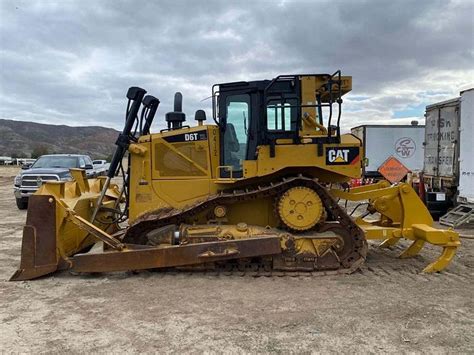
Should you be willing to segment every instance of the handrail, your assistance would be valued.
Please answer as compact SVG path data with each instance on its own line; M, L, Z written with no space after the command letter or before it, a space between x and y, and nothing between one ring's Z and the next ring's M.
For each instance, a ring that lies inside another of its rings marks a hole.
M216 175L217 179L224 179L231 180L235 180L235 178L233 176L233 166L229 165L220 165L216 167ZM221 177L220 175L220 171L225 168L225 169L230 172L230 176L229 178Z

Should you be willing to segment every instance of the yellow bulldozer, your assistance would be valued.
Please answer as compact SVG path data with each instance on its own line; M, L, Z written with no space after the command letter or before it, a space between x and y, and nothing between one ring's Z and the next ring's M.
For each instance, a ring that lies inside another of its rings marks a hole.
M391 246L403 238L413 242L400 257L416 256L426 242L443 248L440 257L425 268L425 272L438 272L448 265L460 244L458 234L453 231L433 228L433 220L424 205L410 185L382 182L350 189L346 182L361 175L363 148L359 139L350 134L341 134L342 97L352 89L352 78L338 72L331 74L282 75L270 80L217 84L212 87L213 124L205 124L206 112L199 109L195 114L196 125L186 125L186 117L182 110L182 94L175 93L174 110L165 115L167 128L152 134L150 129L160 101L139 87L131 87L127 93L128 102L124 128L118 137L108 176L87 180L83 170L71 170L73 182L48 181L30 198L26 224L23 231L21 264L10 280L29 280L60 270L89 273L166 268L253 271L258 273L319 271L354 272L364 263L368 251L367 240L380 239L383 246ZM351 218L339 200L366 201L367 211L356 218ZM113 183L118 175L124 180L120 185Z

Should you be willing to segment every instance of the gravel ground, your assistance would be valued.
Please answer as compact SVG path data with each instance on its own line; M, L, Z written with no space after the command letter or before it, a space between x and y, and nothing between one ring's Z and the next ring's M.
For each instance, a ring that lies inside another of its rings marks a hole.
M22 227L27 213L16 209L12 192L12 182L17 170L0 166L0 348L1 352L163 352L237 352L241 353L270 352L330 352L359 353L374 352L474 353L474 256L474 240L465 238L454 261L444 273L424 276L418 272L439 253L438 249L427 247L415 259L401 260L395 257L403 249L381 250L371 243L368 261L361 271L353 275L273 277L230 276L201 273L140 272L74 276L65 271L33 281L7 282L19 263ZM468 229L463 235L474 235Z

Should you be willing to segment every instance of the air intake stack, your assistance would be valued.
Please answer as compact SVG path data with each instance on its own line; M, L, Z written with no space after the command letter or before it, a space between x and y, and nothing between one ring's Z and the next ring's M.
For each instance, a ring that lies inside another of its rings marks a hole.
M195 119L198 123L199 126L202 126L204 121L206 120L206 114L204 110L197 110L195 113Z

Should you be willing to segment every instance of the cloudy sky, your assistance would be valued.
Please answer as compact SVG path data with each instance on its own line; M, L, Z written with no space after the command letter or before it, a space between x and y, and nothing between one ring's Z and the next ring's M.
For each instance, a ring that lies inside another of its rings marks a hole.
M353 91L345 98L343 122L345 128L368 123L405 123L415 118L422 118L425 105L459 95L460 90L472 86L474 79L474 0L458 1L393 1L190 1L108 1L94 0L68 1L0 0L0 118L70 125L101 125L121 129L125 107L125 94L128 86L141 86L162 101L153 128L158 129L164 120L164 113L171 110L174 91L182 91L184 98L184 110L191 120L196 109L203 108L210 112L210 100L202 100L210 96L212 84L229 81L270 79L279 74L333 72L338 69L353 77Z

